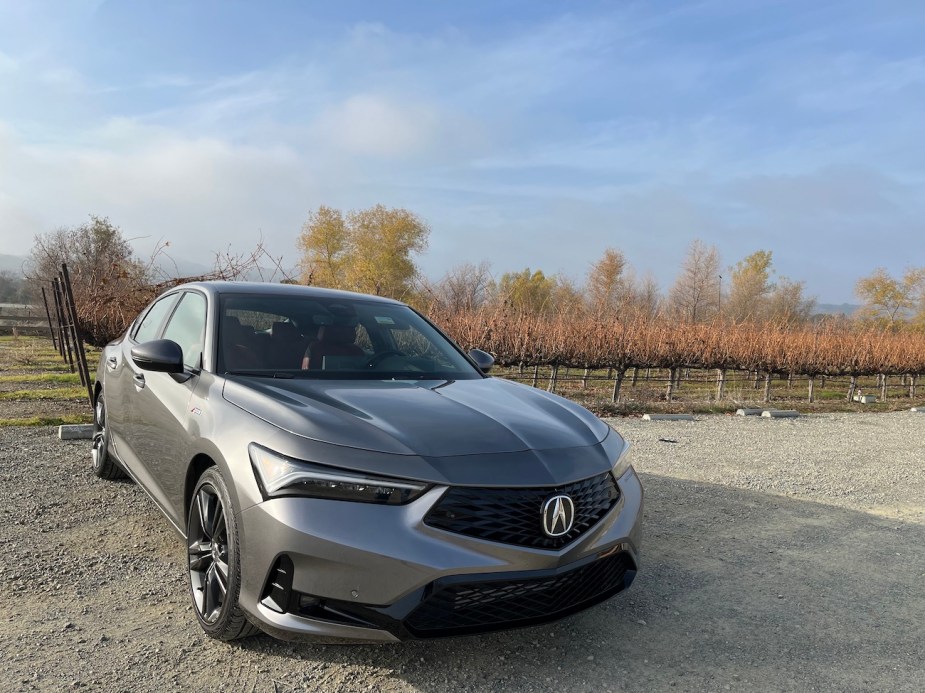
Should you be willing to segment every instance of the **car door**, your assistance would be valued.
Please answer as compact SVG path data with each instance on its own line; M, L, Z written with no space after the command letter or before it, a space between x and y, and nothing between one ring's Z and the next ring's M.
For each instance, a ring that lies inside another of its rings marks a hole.
M107 407L107 418L114 448L118 457L134 476L139 473L135 444L135 434L131 415L133 400L137 391L137 384L134 379L139 370L132 361L130 351L135 344L157 338L180 295L174 292L156 300L143 312L115 353L107 354L106 372L104 385Z
M191 456L194 442L190 432L190 398L199 381L201 371L207 308L206 296L197 291L185 291L162 330L160 338L169 339L179 344L183 352L185 371L182 375L148 371L143 371L133 364L135 371L135 392L132 401L132 425L136 457L147 475L148 489L171 519L179 526L183 526L182 500L186 466Z

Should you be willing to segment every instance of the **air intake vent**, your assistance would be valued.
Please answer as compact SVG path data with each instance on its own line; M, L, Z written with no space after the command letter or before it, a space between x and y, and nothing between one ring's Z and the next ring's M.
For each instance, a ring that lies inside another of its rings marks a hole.
M285 554L279 557L274 564L268 576L261 598L260 603L270 609L282 613L289 611L292 598L292 586L294 567L291 559Z

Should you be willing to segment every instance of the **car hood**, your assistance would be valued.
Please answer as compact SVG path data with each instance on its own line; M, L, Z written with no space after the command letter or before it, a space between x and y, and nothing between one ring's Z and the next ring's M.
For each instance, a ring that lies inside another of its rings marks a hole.
M389 454L442 457L583 447L598 444L608 435L609 427L588 411L570 401L525 385L494 378L453 381L344 381L297 379L268 379L240 376L227 377L222 394L228 402L288 432L321 442Z

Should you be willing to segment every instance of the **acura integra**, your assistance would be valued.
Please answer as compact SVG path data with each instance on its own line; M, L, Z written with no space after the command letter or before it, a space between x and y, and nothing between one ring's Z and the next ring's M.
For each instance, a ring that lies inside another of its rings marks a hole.
M185 541L192 604L205 633L225 641L262 631L281 638L315 637L374 642L471 634L547 622L595 605L629 586L637 572L643 490L628 457L629 443L593 414L564 398L488 374L494 359L479 349L466 353L423 316L398 300L290 285L202 282L181 285L156 298L102 354L95 381L95 433L92 449L93 471L102 479L128 475L146 492Z

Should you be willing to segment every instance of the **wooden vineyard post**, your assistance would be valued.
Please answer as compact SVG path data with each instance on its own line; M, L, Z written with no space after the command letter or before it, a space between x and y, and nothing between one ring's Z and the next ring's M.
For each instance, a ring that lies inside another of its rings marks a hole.
M726 369L717 369L717 380L716 401L721 401L725 398L726 375Z
M767 403L771 401L771 383L772 373L768 370L765 374L764 389L764 402Z
M623 380L625 376L626 370L625 368L615 368L615 374L614 385L612 395L612 402L617 403L619 399Z
M850 382L848 391L847 396L847 401L852 401L855 393L857 390L857 381L858 379L856 375L852 375L850 378Z
M811 374L808 380L808 400L810 403L814 403L815 380L816 376Z
M558 365L553 365L551 371L549 384L546 390L554 394L556 387L558 375Z

